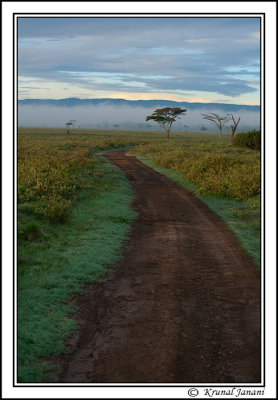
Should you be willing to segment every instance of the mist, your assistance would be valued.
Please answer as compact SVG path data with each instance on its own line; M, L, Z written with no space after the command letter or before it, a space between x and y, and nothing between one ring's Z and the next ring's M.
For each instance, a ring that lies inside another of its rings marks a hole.
M65 128L65 124L71 120L75 120L74 124L74 128L87 129L131 129L154 130L161 130L158 124L152 121L146 122L146 116L150 115L154 112L154 108L149 109L145 107L122 105L108 105L104 104L98 105L87 105L68 107L40 105L18 105L18 127L42 127ZM173 125L172 130L181 131L201 131L216 132L217 128L214 124L203 119L201 113L213 112L207 110L203 105L200 109L190 110L188 106L186 114L176 121ZM214 109L214 113L221 115L232 113L236 121L240 116L240 122L238 126L237 132L244 132L253 129L259 129L260 125L260 113L257 111L240 110L236 112L232 112ZM230 124L229 122L223 131L230 132Z

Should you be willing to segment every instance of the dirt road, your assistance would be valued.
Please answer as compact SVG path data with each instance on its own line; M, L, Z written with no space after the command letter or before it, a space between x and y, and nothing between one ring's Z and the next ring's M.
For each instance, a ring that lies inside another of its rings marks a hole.
M134 205L139 215L124 249L123 258L114 268L115 274L106 282L88 285L86 294L76 296L74 303L79 309L77 316L80 329L68 342L74 351L55 360L58 365L58 372L51 382L104 383L249 383L260 382L260 277L256 268L223 222L189 191L144 165L134 157L127 157L122 150L105 155L108 159L122 169L130 181L135 195Z

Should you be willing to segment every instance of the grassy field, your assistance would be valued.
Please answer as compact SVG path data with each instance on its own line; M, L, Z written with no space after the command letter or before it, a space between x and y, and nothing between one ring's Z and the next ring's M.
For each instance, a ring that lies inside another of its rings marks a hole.
M173 133L171 140L166 140L162 132L74 130L67 136L64 129L30 128L20 128L18 135L18 382L42 382L48 369L47 365L40 360L44 357L65 352L63 341L76 327L70 316L73 310L66 304L72 294L81 291L84 283L104 279L110 271L107 266L113 264L119 256L122 244L136 215L131 208L132 192L127 180L120 170L110 164L100 156L105 151L124 147L153 167L170 176L186 187L190 187L216 212L226 221L258 265L260 264L260 153L255 151L230 147L228 136L220 143L217 135L204 133Z

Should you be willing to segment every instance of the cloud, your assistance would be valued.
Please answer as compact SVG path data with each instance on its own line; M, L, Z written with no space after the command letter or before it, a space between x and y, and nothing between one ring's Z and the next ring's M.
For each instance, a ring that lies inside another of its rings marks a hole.
M19 75L49 81L88 87L92 90L133 91L137 88L149 92L160 90L170 92L176 89L182 93L185 90L219 93L231 97L257 91L248 79L249 74L252 79L260 79L258 68L260 57L259 18L19 18L18 28L19 36Z
M185 38L196 40L203 40L209 38L219 38L219 32L221 32L223 37L228 38L232 36L239 38L246 37L256 39L258 38L258 28L259 18L250 17L244 18L224 18L202 17L198 18L184 17L152 17L133 17L129 18L115 17L104 18L92 17L67 17L69 18L57 17L50 18L44 17L19 17L18 32L20 38L27 38L31 39L35 37L53 38L74 37L93 35L105 36L113 34L130 36L135 35L136 37L140 34L139 38L148 36L150 31L154 32L156 39L161 33L161 31L171 32L171 36L176 38L178 36Z
M27 86L21 86L21 89L30 89L34 90L32 89L37 90L41 90L41 87ZM44 90L50 90L50 88L44 87Z

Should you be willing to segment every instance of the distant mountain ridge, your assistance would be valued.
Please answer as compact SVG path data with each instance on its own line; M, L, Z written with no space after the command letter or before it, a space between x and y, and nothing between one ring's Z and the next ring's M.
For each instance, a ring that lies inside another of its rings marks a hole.
M188 110L193 110L202 108L212 112L216 110L219 110L227 112L243 110L258 112L260 111L260 106L230 104L220 103L179 102L168 100L132 100L104 98L91 99L71 98L65 98L63 99L28 99L18 100L18 105L42 105L66 107L87 106L104 105L125 106L151 108L168 107L184 107Z

